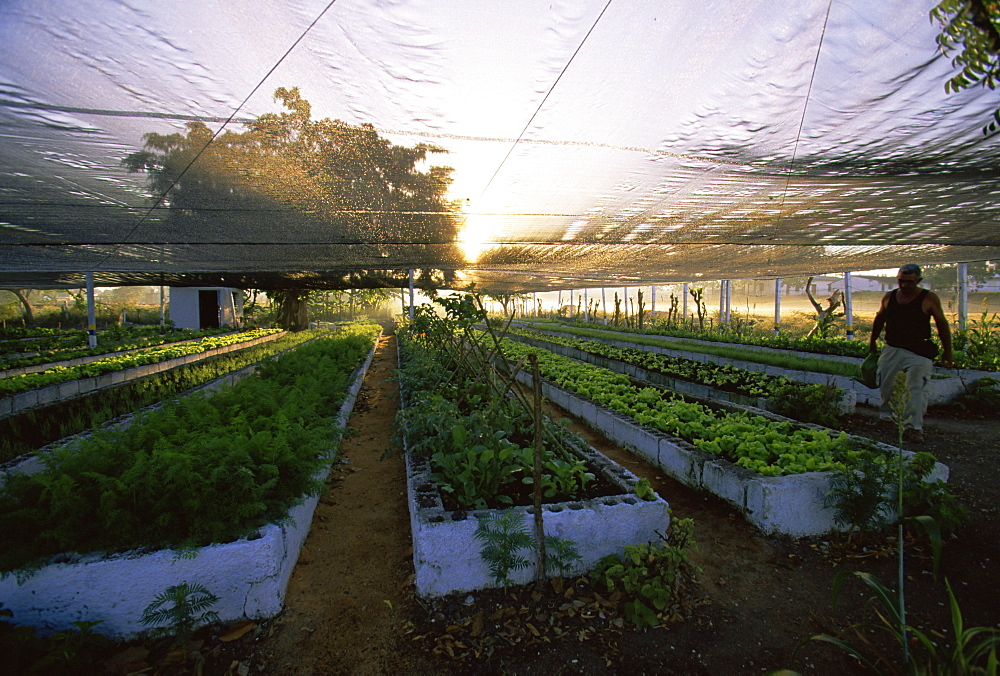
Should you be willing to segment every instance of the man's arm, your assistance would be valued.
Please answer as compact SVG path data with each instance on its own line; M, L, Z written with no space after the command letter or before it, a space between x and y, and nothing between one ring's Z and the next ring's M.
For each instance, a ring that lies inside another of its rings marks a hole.
M869 351L873 353L877 351L877 341L882 332L885 325L884 311L886 306L886 302L888 298L888 293L883 298L879 311L874 317L872 330L870 338Z
M933 317L943 350L941 361L943 365L950 368L952 365L953 359L951 333L949 324L944 314L939 297L932 292L927 294L925 310Z

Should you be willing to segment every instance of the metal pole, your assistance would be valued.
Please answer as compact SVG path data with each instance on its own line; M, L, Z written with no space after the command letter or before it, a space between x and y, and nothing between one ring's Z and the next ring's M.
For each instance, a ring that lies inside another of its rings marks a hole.
M688 306L689 284L687 281L682 284L683 307L682 314L682 319L687 321L688 315Z
M959 327L959 332L963 333L967 330L968 312L968 292L967 263L958 263L957 270L959 293L958 301Z
M165 325L165 287L161 285L160 288L160 325L161 327Z
M603 315L604 324L607 325L607 319L606 302L605 289L603 286L601 289L602 315Z
M570 289L570 299L569 303L570 307L570 317L574 319L576 318L576 309L574 291L573 289Z
M652 284L651 289L651 309L650 316L651 320L655 319L656 309L656 286Z
M846 329L846 339L850 341L854 341L853 312L852 287L851 276L851 272L845 272L844 277L845 289L844 293Z
M96 316L94 296L94 285L92 272L85 273L86 283L86 289L88 312L88 343L89 347L93 348L97 346L96 323Z
M781 298L780 294L781 278L775 278L774 295L774 335L778 337L780 330Z
M409 270L409 319L412 321L414 318L414 271L411 267Z
M728 325L731 321L731 280L726 280L725 309L725 323Z
M584 295L584 300L585 312L584 317L586 322L590 322L589 307L589 300L588 289L585 288L583 291Z

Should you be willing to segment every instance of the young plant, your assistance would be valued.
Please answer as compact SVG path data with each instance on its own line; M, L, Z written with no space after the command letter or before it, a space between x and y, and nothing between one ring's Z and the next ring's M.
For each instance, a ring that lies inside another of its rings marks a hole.
M567 577L571 572L573 565L583 559L573 542L554 536L545 536L546 558L546 573L553 576Z
M953 633L951 645L935 639L934 632L927 632L908 623L902 599L870 573L858 571L843 571L835 577L831 601L835 606L844 580L851 576L858 578L874 592L875 612L880 622L875 624L853 625L848 629L862 637L861 628L873 628L887 632L907 657L904 661L906 669L899 669L898 656L874 654L837 636L819 634L809 637L796 648L796 652L809 641L825 642L845 652L874 673L996 675L1000 645L1000 630L990 627L965 627L961 611L950 585L946 583ZM908 651L910 642L918 653L909 659ZM873 646L872 642L865 640L866 646Z
M183 648L187 646L195 629L202 625L218 621L217 613L207 610L220 599L200 584L185 582L178 585L171 586L159 594L155 598L143 611L140 621L144 626L155 627L154 632L173 635L177 644Z
M494 580L505 588L512 584L510 577L511 572L527 568L531 565L530 561L519 553L523 550L535 548L535 543L522 514L514 510L505 510L494 517L481 519L474 534L476 538L484 543L481 556L488 565Z
M602 587L609 592L621 591L625 597L624 604L625 617L637 628L656 627L669 621L674 615L669 611L678 599L682 573L688 565L689 552L695 545L693 538L694 524L692 519L671 520L668 537L661 536L662 542L625 546L622 556L612 555L603 558L591 575L595 585Z

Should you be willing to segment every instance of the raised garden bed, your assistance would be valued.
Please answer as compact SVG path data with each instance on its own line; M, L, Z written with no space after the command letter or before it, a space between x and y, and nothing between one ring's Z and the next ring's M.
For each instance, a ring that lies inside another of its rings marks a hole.
M509 339L551 351L557 354L608 369L686 395L771 410L773 405L767 397L754 397L736 392L727 391L649 370L637 365L596 354L574 347L516 334L510 334ZM856 393L852 390L837 389L840 398L831 406L831 414L838 416L853 412L857 399Z
M198 582L221 598L213 607L222 622L228 622L274 616L282 609L288 581L308 532L319 496L303 496L303 501L289 510L287 520L262 526L254 537L223 544L214 544L186 552L168 549L148 553L98 554L80 556L66 555L31 573L25 580L12 573L0 580L0 603L12 612L16 623L35 626L44 634L69 628L72 622L102 620L97 631L113 637L130 637L144 630L140 620L143 609L166 587L184 582ZM345 426L374 353L374 347L352 375L350 387L336 419L338 427ZM321 481L329 473L328 465L316 475Z
M595 340L619 347L636 348L656 353L700 361L728 364L740 368L777 376L783 376L803 382L830 385L846 392L853 392L857 402L877 406L881 403L879 389L871 389L850 377L831 374L824 374L807 371L786 369L780 367L684 350L637 343L626 338L621 339L610 336L606 338L587 337L588 340ZM962 369L956 376L956 371L937 368L934 376L928 384L928 405L934 405L950 402L965 392L966 384L984 377L996 377L995 373ZM847 361L860 364L860 359L834 355L829 357L832 361ZM566 331L547 331L543 327L532 326L532 330L557 335L566 335ZM756 349L779 353L794 354L794 351L760 347ZM649 336L635 336L658 340L669 340L665 337L653 335Z
M748 522L767 534L780 534L798 537L820 535L845 529L834 520L834 509L823 504L831 489L829 472L809 472L776 477L763 476L699 449L682 440L641 424L630 418L563 389L543 381L543 393L553 403L583 420L590 426L658 468L671 477L690 487L707 491L719 497L737 509ZM938 462L928 481L946 481L948 476L948 468ZM527 384L531 382L530 375L524 374L518 379ZM771 415L764 411L756 411L761 415Z
M670 526L669 505L641 480L541 415L541 402L520 391L506 366L493 363L493 342L470 328L485 319L485 312L472 295L436 299L448 315L442 318L428 306L419 307L413 323L397 328L401 410L397 417L397 437L405 452L416 594L427 597L532 581L537 573L536 552L527 545L514 547L510 553L521 557L525 567L491 568L484 558L485 543L475 537L478 530L502 520L522 524L536 545L556 537L580 556L576 561L564 556L562 575L576 575L594 568L602 557L621 554L626 545L656 543ZM535 516L542 516L544 534L536 533ZM541 497L532 496L537 487Z
M285 332L276 332L249 340L157 362L130 367L92 377L78 378L21 392L0 399L0 418L22 413L32 409L75 398L140 378L235 351L244 349L280 338Z

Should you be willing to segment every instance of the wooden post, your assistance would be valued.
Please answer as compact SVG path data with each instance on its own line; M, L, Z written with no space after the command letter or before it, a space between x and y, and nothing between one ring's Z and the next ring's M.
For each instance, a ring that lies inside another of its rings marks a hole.
M533 474L533 500L535 535L536 540L539 544L539 560L536 578L541 584L546 578L546 560L544 527L542 511L542 487L541 474L543 442L543 431L541 379L537 353L530 353L528 357L532 372L534 400L534 435Z

